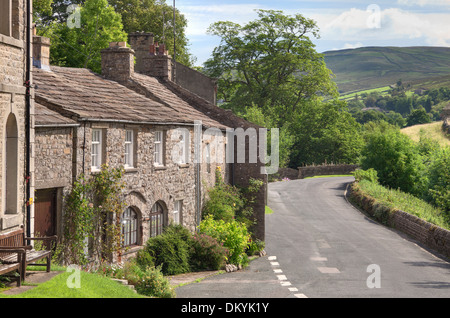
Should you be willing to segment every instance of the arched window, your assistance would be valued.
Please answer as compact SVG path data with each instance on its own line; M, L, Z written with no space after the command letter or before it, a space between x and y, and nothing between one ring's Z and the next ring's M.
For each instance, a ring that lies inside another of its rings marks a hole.
M5 212L7 214L17 214L18 188L18 128L16 119L15 115L11 113L8 117L6 125L6 136L5 140L6 164L6 175Z
M163 205L159 202L156 202L153 206L151 210L150 217L150 237L154 237L158 235L162 234L163 228L165 226L164 209Z
M123 212L122 216L121 223L123 239L123 247L130 246L138 244L138 219L136 211L133 208L129 207Z

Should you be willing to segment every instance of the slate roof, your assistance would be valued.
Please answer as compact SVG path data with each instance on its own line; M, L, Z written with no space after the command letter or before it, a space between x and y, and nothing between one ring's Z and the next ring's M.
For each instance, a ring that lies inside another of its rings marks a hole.
M159 79L134 72L127 84L132 90L137 88L140 93L145 95L148 97L161 102L178 109L183 112L191 112L193 109L218 122L227 127L234 128L242 127L244 129L249 127L258 128L262 128L237 116L230 111L221 108L185 89L173 82L168 80Z
M44 106L38 103L35 103L35 126L39 127L48 126L68 126L77 125L76 121L62 115L55 111L51 110Z
M138 73L132 76L143 81L157 98L151 99L128 88L114 81L108 80L86 69L51 66L51 72L36 68L33 69L33 80L36 86L35 93L36 104L46 107L50 111L46 112L38 105L38 109L36 122L41 124L60 123L63 117L79 120L123 121L137 123L174 124L193 124L195 120L201 120L204 126L225 129L226 126L200 111L166 88L154 78L145 76L145 80Z

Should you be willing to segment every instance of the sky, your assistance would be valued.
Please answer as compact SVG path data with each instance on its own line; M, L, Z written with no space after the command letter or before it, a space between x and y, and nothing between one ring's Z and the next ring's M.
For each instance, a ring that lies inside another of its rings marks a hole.
M210 57L214 48L220 44L220 40L217 36L207 35L207 29L213 23L219 21L231 21L243 25L257 18L256 9L267 9L280 10L289 15L300 14L317 22L320 32L320 39L311 38L316 46L316 51L322 53L326 51L371 46L441 46L450 47L450 0L377 0L366 1L346 0L342 1L326 0L307 1L299 0L221 0L176 0L176 6L188 21L186 32L190 44L189 49L192 55L196 57L196 66L201 66ZM168 4L173 5L173 0L167 0Z

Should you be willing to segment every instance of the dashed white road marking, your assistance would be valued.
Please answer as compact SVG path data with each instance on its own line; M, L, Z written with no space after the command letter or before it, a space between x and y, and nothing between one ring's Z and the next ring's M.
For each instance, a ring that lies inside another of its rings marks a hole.
M271 265L274 266L279 266L279 263L277 262L271 262Z
M327 261L327 258L325 257L316 256L314 257L310 257L311 262L312 261L323 262Z
M273 269L274 273L282 273L282 270L280 269Z
M286 276L280 274L283 271L279 268L275 268L273 269L274 273L281 275L277 275L276 275L282 287L288 287L289 291L292 292L298 292L298 289L294 287L289 287L293 285L288 281ZM278 258L275 256L270 256L267 258L271 261L270 264L275 267L280 265L279 263L275 261ZM295 297L300 298L307 298L305 295L300 293L301 294L294 294Z

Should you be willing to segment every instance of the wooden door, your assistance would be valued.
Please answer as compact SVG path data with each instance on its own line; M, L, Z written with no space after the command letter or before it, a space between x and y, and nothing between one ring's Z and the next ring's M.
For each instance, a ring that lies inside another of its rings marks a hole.
M56 235L56 199L57 189L46 189L44 190L39 190L36 192L34 232L36 236L42 237L47 236Z

